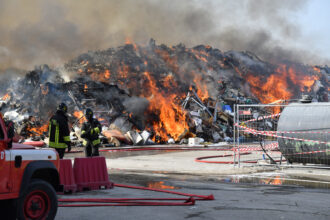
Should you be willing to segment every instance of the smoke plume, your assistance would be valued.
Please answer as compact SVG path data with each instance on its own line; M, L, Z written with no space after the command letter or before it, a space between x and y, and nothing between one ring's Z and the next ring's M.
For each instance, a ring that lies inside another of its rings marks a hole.
M322 64L319 57L314 56L315 51L307 51L307 48L293 47L293 43L301 38L300 27L290 18L305 7L307 0L265 0L261 1L245 0L238 1L214 0L201 1L191 0L172 1L168 0L100 0L96 1L90 0L83 1L67 0L31 0L27 1L15 0L0 0L0 70L10 67L21 68L28 68L45 63L52 65L59 65L80 54L89 50L98 50L121 45L128 39L136 43L145 44L151 38L156 39L157 43L172 45L183 43L189 47L201 44L207 44L222 50L248 50L267 60L287 59L300 62Z

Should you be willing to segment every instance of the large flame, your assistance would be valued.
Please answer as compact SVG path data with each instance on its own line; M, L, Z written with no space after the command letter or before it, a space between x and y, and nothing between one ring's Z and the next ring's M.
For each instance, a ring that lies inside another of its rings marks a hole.
M79 120L80 125L81 124L86 121L85 116L84 118L84 113L81 111L75 111L73 114L74 117L78 120Z
M182 101L189 89L195 90L199 98L205 103L211 95L216 94L217 88L216 80L223 85L222 77L214 78L216 74L220 75L226 71L236 71L237 80L243 81L246 80L250 86L251 93L262 103L271 103L278 100L288 100L298 96L302 93L311 91L315 81L319 79L318 73L321 71L317 67L308 69L306 66L295 64L286 65L286 64L273 65L269 64L266 68L259 68L255 67L256 72L253 72L253 66L242 67L240 63L236 62L218 52L219 56L213 55L214 50L209 46L202 47L197 47L190 49L180 46L170 47L153 45L145 47L136 45L127 37L126 45L114 52L122 55L105 54L109 57L109 62L105 62L102 66L86 61L82 61L77 72L86 74L90 76L92 80L103 82L113 82L126 89L134 95L143 97L149 100L149 105L145 113L146 128L152 130L162 141L166 141L170 137L177 139L188 127L186 120L185 113L180 104L180 100ZM219 97L212 97L210 98L216 99ZM130 60L130 56L135 57ZM86 87L84 91L89 91Z
M147 114L151 112L153 113L157 112L158 114L159 120L154 120L150 122L154 131L156 135L161 137L163 140L167 140L169 138L168 135L170 135L176 140L184 131L188 126L186 122L185 115L180 105L175 104L175 99L177 94L165 93L157 88L155 80L152 76L151 77L149 72L144 72L145 77L148 79L147 84L150 96L146 97L150 102ZM167 77L165 81L164 80L164 85L176 85L172 82L171 77Z
M43 134L48 131L48 123L45 123L44 125L36 127L31 127L33 128L29 127L28 126L27 131L31 132L31 136L37 136L35 135L39 136Z
M177 100L185 97L188 88L181 88L178 84L178 80L186 80L192 84L190 88L195 90L200 99L204 101L209 97L207 86L204 81L207 71L200 68L196 69L189 66L183 67L179 64L178 57L175 53L174 48L167 50L156 48L153 54L157 56L162 60L168 71L167 73L157 73L151 72L155 63L148 63L148 60L141 60L141 64L135 66L125 60L114 60L116 68L112 67L112 72L106 68L102 72L86 61L79 63L84 70L78 69L79 75L83 72L87 73L93 81L108 82L113 81L117 84L135 91L136 94L149 100L149 105L145 113L147 120L146 127L155 133L154 140L157 135L159 141L166 141L171 137L176 140L188 127L186 120L185 113L180 104ZM190 53L200 62L205 64L209 55L205 51L191 50L185 49L185 51ZM149 52L133 43L131 39L127 38L125 44L134 46L132 48L135 53L142 54ZM75 117L79 118L81 114L75 113ZM87 92L87 85L85 85L84 91Z
M270 76L265 76L255 75L252 73L247 74L245 78L249 83L253 94L263 103L271 103L280 99L284 100L288 100L297 95L301 92L310 92L313 85L315 81L320 78L316 75L308 75L293 66L289 66L284 64L280 64ZM299 91L298 91L293 88L299 88Z

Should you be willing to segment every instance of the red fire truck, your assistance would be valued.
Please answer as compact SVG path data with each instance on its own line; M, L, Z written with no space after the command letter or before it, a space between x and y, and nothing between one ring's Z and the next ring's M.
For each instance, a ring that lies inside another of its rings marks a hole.
M58 171L60 161L57 153L52 149L38 149L32 146L12 142L14 128L6 125L0 112L0 219L54 219L56 214L58 205L56 192L61 190Z

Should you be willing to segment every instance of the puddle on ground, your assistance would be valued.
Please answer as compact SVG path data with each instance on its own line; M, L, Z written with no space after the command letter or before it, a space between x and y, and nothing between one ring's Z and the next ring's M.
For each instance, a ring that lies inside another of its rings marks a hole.
M123 151L122 151L114 149L110 151L103 151L102 150L101 155L107 157L105 158L117 159L115 158L127 157L143 155L154 155L167 153L174 152L178 152L181 150L167 150L169 149L163 150L141 150Z
M330 182L326 181L321 181L304 178L305 179L300 179L296 177L292 177L281 174L277 174L275 175L236 175L223 178L221 178L221 182L232 183L248 183L264 185L277 185L296 186L300 186L308 188L321 189L330 189Z
M158 181L156 182L148 182L146 183L146 187L158 189L180 189L181 187L172 186L168 185L165 184L164 181Z

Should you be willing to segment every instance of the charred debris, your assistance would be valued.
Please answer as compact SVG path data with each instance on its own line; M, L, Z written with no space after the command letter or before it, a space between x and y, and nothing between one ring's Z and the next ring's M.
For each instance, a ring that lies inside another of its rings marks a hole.
M328 87L330 67L310 66L295 63L275 64L264 62L250 52L222 51L204 45L188 48L181 44L176 46L156 45L154 40L150 40L149 44L145 46L130 44L102 51L91 51L81 55L67 63L63 67L54 69L44 65L36 68L18 79L14 78L0 89L3 95L0 103L1 111L6 118L14 121L21 141L25 139L42 140L47 139L48 121L60 102L66 102L69 107L69 118L72 128L72 138L78 147L80 143L80 126L83 121L83 110L88 107L92 108L103 126L102 139L104 146L137 145L153 144L157 143L198 144L229 142L233 141L233 104L269 103L281 98L282 89L286 94L285 99L298 99L302 93L312 95L315 101L328 101L329 94ZM284 88L277 88L275 80L270 89L266 87L275 76L279 80L284 80ZM253 117L254 109L249 113Z

